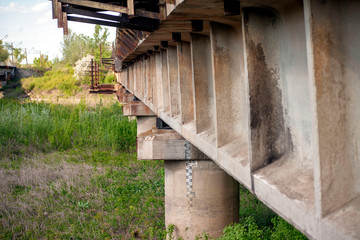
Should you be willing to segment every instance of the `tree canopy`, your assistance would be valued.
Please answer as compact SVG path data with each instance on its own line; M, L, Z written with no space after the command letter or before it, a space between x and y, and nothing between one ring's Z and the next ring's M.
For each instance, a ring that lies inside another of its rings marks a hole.
M0 62L6 61L8 59L9 55L9 53L3 44L3 42L4 41L0 40Z
M100 61L100 50L99 46L101 43L102 57L111 57L112 50L111 49L111 44L107 41L109 36L108 29L104 28L99 25L95 25L93 37L90 37L83 34L77 34L73 32L69 28L69 35L65 36L62 42L62 46L63 62L66 64L74 65L76 61L84 57L88 54L94 55L96 61Z

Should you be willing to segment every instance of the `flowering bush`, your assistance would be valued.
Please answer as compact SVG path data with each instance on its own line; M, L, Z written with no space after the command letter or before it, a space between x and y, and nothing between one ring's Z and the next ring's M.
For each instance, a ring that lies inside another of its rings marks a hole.
M88 55L79 60L75 63L74 73L74 77L75 77L79 80L83 79L91 70L91 59L94 58L92 55L88 54Z

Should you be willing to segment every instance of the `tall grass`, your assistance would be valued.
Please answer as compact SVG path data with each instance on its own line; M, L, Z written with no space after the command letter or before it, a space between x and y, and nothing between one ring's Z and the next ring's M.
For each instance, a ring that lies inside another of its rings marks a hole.
M45 152L56 150L65 150L71 148L85 147L87 148L98 147L122 151L128 151L134 149L136 145L136 121L129 121L127 117L122 116L122 110L119 104L115 104L111 107L103 107L89 108L82 104L75 106L66 106L51 104L26 102L22 103L4 99L0 99L0 145L1 157L16 155L20 153L28 153L34 150L39 150Z

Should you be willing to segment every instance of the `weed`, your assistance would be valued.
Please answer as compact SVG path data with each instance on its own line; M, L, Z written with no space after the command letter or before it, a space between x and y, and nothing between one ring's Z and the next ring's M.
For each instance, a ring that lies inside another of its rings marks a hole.
M167 226L166 233L166 237L168 240L172 240L174 239L174 235L175 225L171 224Z

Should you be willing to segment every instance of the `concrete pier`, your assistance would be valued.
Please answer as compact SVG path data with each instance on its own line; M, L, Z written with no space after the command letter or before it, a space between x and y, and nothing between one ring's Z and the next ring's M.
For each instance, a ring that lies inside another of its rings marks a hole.
M196 236L204 232L208 233L211 237L219 237L225 226L238 221L239 205L239 187L238 182L220 168L211 160L194 160L172 161L165 161L165 222L167 227L171 224L175 225L174 232L175 239L179 238L188 239L195 239Z
M239 197L239 183L224 171L214 162L194 146L173 130L157 129L155 125L155 117L138 117L138 137L137 150L139 159L148 160L165 160L165 226L174 225L174 230L173 235L176 239L180 238L187 239L195 239L197 235L201 234L205 232L213 237L218 237L222 232L223 228L231 223L238 221Z

